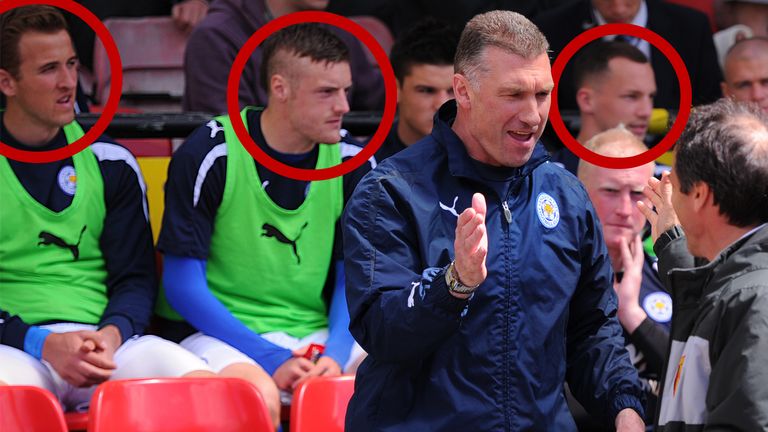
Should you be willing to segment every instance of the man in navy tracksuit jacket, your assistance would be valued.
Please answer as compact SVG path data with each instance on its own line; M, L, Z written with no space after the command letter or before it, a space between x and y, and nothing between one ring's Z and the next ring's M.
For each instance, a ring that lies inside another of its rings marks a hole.
M612 285L613 277L599 221L585 190L576 178L549 161L543 146L537 141L546 122L552 83L545 38L520 14L498 11L476 16L466 27L456 54L455 101L449 101L438 111L431 135L380 164L361 181L347 207L344 219L345 262L351 333L369 354L359 369L345 424L349 431L426 431L576 430L562 393L566 379L576 397L592 413L623 431L643 431L641 393L636 372L623 346L622 329L616 317L617 301ZM524 33L523 40L503 40L516 31ZM472 64L482 64L483 70L472 69Z

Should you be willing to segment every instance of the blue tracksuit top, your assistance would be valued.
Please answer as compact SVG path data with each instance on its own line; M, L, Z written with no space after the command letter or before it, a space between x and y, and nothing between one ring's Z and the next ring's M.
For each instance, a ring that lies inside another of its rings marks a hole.
M642 415L642 394L636 372L626 352L620 324L616 318L617 300L612 286L613 276L598 217L581 183L567 171L551 163L540 142L529 161L520 168L491 167L472 160L451 126L456 110L452 100L438 111L431 135L380 164L361 181L346 208L343 220L347 295L353 336L370 355L359 368L346 422L347 431L461 431L576 430L562 393L565 380L586 409L612 423L619 410L630 407ZM474 192L484 193L487 204L486 222L489 244L487 259L488 276L469 300L455 299L447 290L443 270L452 260L457 215L469 206ZM512 214L509 223L504 215L504 201Z

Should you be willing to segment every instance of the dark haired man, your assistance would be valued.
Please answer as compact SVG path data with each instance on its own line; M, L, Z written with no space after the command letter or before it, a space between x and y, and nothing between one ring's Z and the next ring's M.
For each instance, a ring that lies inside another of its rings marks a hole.
M651 179L645 193L652 201L655 211L645 204L639 206L653 226L654 248L659 258L660 275L673 296L674 308L671 343L663 384L657 426L660 431L735 430L765 430L768 426L768 375L764 372L768 350L768 174L768 117L756 107L725 99L693 110L685 130L676 144L674 170L660 181Z
M53 392L68 410L87 404L96 384L110 379L211 374L204 362L174 344L153 336L140 336L147 326L157 291L154 256L143 180L135 158L124 148L102 136L96 142L72 157L49 163L24 163L0 156L0 334L0 381L10 384L40 386ZM83 130L74 120L74 105L78 63L63 15L53 7L38 5L14 8L0 16L0 90L7 98L7 109L0 113L0 140L11 147L28 151L48 151L62 148L85 135Z
M429 18L418 23L395 41L390 54L390 59L398 85L398 121L393 124L387 139L376 153L376 158L379 162L423 138L431 132L434 115L442 104L453 97L452 81L453 77L453 61L460 32L452 27L448 23Z
M360 177L371 167L367 164L342 177L314 182L293 180L271 171L250 156L234 133L229 116L219 116L194 132L175 154L170 164L163 226L158 247L165 255L163 284L169 305L162 298L157 311L165 320L166 335L205 359L219 374L248 378L262 390L275 417L279 413L278 390L291 391L299 382L311 376L340 374L362 354L355 350L348 328L343 269L340 261L338 220L345 201ZM319 24L297 24L277 32L264 41L262 70L269 102L264 110L245 108L240 115L252 138L270 157L293 167L308 169L332 167L361 149L340 137L341 120L348 110L347 93L352 84L348 49L340 39ZM314 363L300 355L310 343L325 344L325 353ZM179 322L175 310L192 326Z
M656 89L654 72L649 61L639 49L627 42L615 41L597 41L588 45L579 53L574 62L574 80L581 124L577 140L583 144L600 132L622 125L641 140L645 138L650 121ZM553 159L575 174L579 159L567 148L563 148Z

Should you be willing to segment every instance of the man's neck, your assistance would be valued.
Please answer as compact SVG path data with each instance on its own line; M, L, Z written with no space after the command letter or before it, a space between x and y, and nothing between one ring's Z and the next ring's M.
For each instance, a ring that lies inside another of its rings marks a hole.
M411 128L404 124L404 122L400 121L397 127L397 135L400 140L406 147L411 145L423 138L423 136Z
M581 126L577 137L577 141L583 145L590 139L599 132L593 122L588 118L581 116Z
M299 11L299 9L291 6L291 2L287 2L283 0L265 0L266 5L269 11L272 15L275 18L295 12Z
M713 261L720 253L759 225L754 225L746 227L738 227L725 223L721 224L713 224L705 233L700 245L705 256L709 261Z
M29 147L42 147L49 143L60 131L61 127L51 127L38 124L21 114L18 110L13 108L13 106L9 106L4 114L2 119L4 129L20 143Z
M271 148L281 153L290 154L299 154L306 153L312 150L317 144L296 132L286 120L287 116L280 113L267 107L262 113L260 122L261 130L267 145Z

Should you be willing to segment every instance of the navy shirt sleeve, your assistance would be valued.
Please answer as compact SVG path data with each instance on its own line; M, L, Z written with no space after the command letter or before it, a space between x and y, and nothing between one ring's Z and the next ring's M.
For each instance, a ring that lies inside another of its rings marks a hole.
M98 326L117 325L124 342L135 334L142 334L149 322L157 292L157 279L152 235L150 226L145 184L136 160L128 150L114 143L102 141L91 146L97 157L104 182L104 190L106 209L106 215L100 243L108 274L106 283L109 301Z

